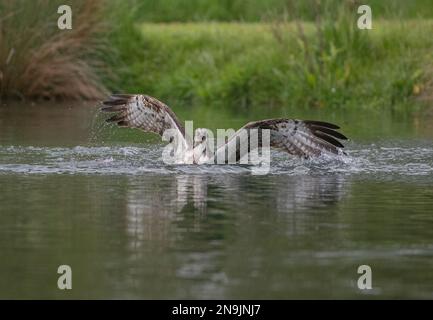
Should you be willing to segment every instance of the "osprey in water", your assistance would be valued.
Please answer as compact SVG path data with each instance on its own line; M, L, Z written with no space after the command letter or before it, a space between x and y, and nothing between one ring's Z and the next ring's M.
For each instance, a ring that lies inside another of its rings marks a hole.
M234 150L232 157L236 162L254 149L262 146L262 135L265 131L269 132L269 146L285 151L290 154L304 158L316 157L325 154L345 154L341 149L345 147L336 139L347 140L345 136L337 131L338 126L327 122L306 120L288 119L281 118L256 121L248 123L227 139L214 150L211 143L207 129L199 128L195 130L193 142L189 139L184 128L172 110L165 104L151 96L138 94L115 94L110 96L108 100L103 102L102 112L117 112L106 122L114 122L121 127L135 128L158 134L164 137L164 132L169 129L172 134L169 141L175 145L174 151L177 155L177 163L191 163L195 164L214 163L217 156L226 154L227 150ZM241 148L242 136L247 143L253 139L249 137L254 132L258 134L258 140L254 148L249 143L247 148Z

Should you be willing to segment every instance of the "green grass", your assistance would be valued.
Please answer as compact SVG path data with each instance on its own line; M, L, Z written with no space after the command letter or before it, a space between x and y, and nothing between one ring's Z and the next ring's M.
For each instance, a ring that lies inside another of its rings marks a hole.
M433 90L432 72L433 38L430 33L433 21L428 19L407 19L407 17L429 16L433 5L428 1L369 1L373 9L373 31L358 30L355 25L357 17L355 0L340 1L248 0L219 1L201 0L181 1L159 0L127 1L101 0L90 2L81 0L74 3L73 31L59 31L56 25L58 0L27 2L23 0L6 0L0 6L0 97L82 99L92 99L103 96L106 91L147 93L168 102L185 106L203 106L241 111L250 110L254 107L297 109L344 109L406 110L417 109L420 105L418 96L431 98ZM142 23L143 20L156 21L203 21L207 22ZM211 20L240 20L244 22L211 22Z
M316 5L317 0L136 0L135 2L138 7L136 18L141 21L156 22L228 21L260 22L268 16L286 14L291 12L295 9L297 18L304 20L314 20L316 13ZM322 5L336 7L340 5L344 2L354 8L361 4L367 4L371 6L375 18L394 18L398 17L403 18L433 18L433 4L431 0L369 0L365 1L349 0L321 0Z
M425 85L431 77L433 39L429 31L433 26L433 21L425 20L401 21L374 21L374 30L368 31L359 30L343 15L336 19L323 22L319 31L313 23L219 23L140 24L141 37L134 39L134 45L121 58L130 65L117 84L111 87L114 91L141 92L155 96L171 104L207 106L214 108L226 107L237 110L247 110L253 107L298 109L307 108L360 109L410 110L419 108L417 96L427 94L430 89ZM306 36L300 36L301 30Z

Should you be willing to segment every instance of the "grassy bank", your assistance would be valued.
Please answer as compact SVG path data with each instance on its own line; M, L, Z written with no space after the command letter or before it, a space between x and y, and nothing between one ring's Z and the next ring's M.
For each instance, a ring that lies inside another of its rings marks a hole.
M143 92L157 97L171 104L206 106L214 108L225 107L235 110L247 110L253 107L274 108L311 108L412 110L422 105L420 101L432 97L433 87L433 39L430 32L433 26L433 20L424 19L410 20L388 19L399 14L384 2L371 1L374 17L372 31L356 29L356 1L310 1L302 2L284 1L285 9L272 14L262 5L270 5L276 10L280 1L222 1L178 2L205 20L264 20L260 22L208 22L141 23L142 20L162 20L145 16L167 11L166 20L197 20L182 14L179 18L168 18L177 11L178 5L168 0L150 1L76 0L73 4L73 29L65 31L57 29L57 9L62 0L4 0L0 5L0 98L61 99L99 99L109 92ZM399 8L407 15L411 12L419 12L428 16L428 5L422 0L402 3ZM201 12L204 8L220 12L221 16ZM224 10L235 15L227 16ZM235 16L241 12L245 17ZM387 19L379 19L380 14Z
M347 21L335 21L331 23L323 23L319 29L315 23L199 23L145 24L140 25L142 37L122 59L129 61L129 67L122 75L119 85L112 88L116 91L144 92L161 98L173 104L219 106L241 109L258 106L295 108L376 109L384 108L396 110L405 110L419 106L419 97L425 97L431 90L427 84L431 78L433 39L430 32L433 26L433 21L375 21L373 31L360 31Z
M354 8L361 4L367 4L371 6L373 14L375 18L400 18L404 19L419 18L433 18L433 6L430 0L371 0L365 1L351 0L242 0L136 0L135 2L138 8L136 17L139 21L154 22L181 22L226 21L259 22L271 16L280 15L289 15L296 11L296 18L304 20L314 20L317 13L317 3L320 2L322 6L327 6L336 8L343 3Z

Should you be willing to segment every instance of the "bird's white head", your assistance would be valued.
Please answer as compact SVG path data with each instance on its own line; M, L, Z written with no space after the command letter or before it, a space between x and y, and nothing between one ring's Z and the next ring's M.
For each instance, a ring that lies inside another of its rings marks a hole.
M194 148L200 145L205 145L207 144L209 140L209 136L208 129L204 128L197 128L194 133Z
M194 158L197 163L205 162L211 158L212 152L211 143L212 143L210 135L209 130L204 128L197 128L194 133Z

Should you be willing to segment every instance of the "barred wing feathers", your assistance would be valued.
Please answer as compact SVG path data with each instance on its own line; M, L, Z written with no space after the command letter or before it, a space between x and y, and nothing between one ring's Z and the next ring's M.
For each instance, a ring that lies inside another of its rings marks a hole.
M103 106L101 110L105 112L115 112L115 114L106 121L117 123L118 126L123 127L135 128L140 129L146 132L150 132L158 134L162 136L165 130L170 129L176 130L181 138L185 141L185 130L172 110L166 105L155 98L146 95L122 94L115 94L110 96L108 100L102 102Z
M249 123L236 132L225 144L217 149L217 153L225 153L229 150L236 150L236 160L238 161L246 154L241 154L242 150L239 146L240 134L243 129L249 133L253 129L257 129L258 135L258 147L261 147L261 130L266 129L270 130L270 147L284 150L290 154L305 158L315 157L326 153L339 154L345 146L338 140L347 140L347 137L335 130L341 129L338 126L327 122L307 120L287 119L269 119ZM248 152L252 151L248 148Z

